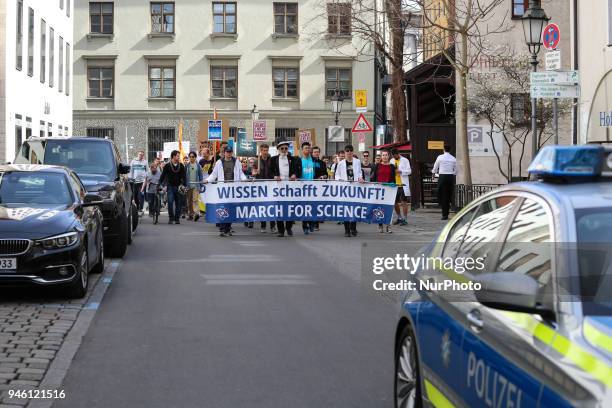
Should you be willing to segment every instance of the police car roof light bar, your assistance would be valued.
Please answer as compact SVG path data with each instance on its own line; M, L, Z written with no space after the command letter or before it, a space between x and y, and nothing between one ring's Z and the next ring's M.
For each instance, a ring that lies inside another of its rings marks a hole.
M603 146L584 145L580 146L547 146L541 149L541 150L528 168L528 173L540 178L552 181L561 181L582 180L586 178L595 178L601 176L603 167L609 153Z

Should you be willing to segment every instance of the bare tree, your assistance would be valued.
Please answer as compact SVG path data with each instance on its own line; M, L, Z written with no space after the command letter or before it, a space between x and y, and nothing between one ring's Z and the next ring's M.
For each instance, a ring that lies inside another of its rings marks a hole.
M499 54L496 58L498 68L492 71L484 73L472 73L470 79L473 85L470 89L468 110L478 119L485 120L491 128L488 133L496 158L500 174L509 182L516 178L520 179L524 177L523 170L526 143L531 133L531 128L529 122L531 106L529 101L530 83L530 68L528 56L517 54L511 51ZM553 118L552 103L548 100L540 100L538 107L538 143L540 148L551 139ZM559 105L559 115L570 112L570 104L562 101ZM494 139L494 135L500 135L503 143L504 154L498 151Z
M395 141L405 141L407 134L406 96L404 83L405 67L408 63L420 59L419 55L405 53L405 38L407 30L421 27L422 18L413 18L420 14L418 10L411 6L404 0L320 0L318 7L319 11L314 19L327 21L327 26L324 32L314 30L313 34L319 38L322 33L327 39L332 47L338 50L350 50L351 54L356 54L359 60L383 59L382 63L387 62L391 71L392 115ZM419 27L414 27L417 20ZM313 24L315 28L321 25Z
M485 39L494 34L499 34L508 30L507 21L508 13L505 0L415 0L423 10L425 36L424 40L431 50L435 50L443 54L453 67L457 79L456 94L456 111L457 137L461 142L462 148L458 155L464 167L465 185L472 184L467 132L468 118L468 80L471 69L475 66L481 55L490 48Z

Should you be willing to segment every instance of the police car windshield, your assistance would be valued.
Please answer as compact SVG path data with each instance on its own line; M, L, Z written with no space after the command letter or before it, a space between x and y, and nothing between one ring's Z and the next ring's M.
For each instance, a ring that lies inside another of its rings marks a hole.
M116 177L116 171L110 144L96 141L76 140L68 140L48 140L45 151L44 163L49 164L66 166L74 171L80 176L87 175L91 175L98 179L105 181L113 181Z
M606 208L593 208L595 209L580 210L576 212L576 219L578 243L578 253L580 280L580 291L584 306L584 314L612 314L612 209Z

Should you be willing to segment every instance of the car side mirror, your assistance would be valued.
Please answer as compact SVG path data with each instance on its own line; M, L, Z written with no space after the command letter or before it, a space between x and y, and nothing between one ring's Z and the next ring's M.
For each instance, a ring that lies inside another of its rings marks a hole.
M83 199L83 203L82 206L85 207L94 206L98 206L103 204L103 199L99 194L93 193L87 193Z
M121 163L118 166L118 173L121 174L128 174L130 171L130 167L129 165L125 165Z
M538 300L538 282L529 276L517 273L509 272L497 272L491 273L483 274L475 278L475 282L479 282L482 286L481 290L474 290L477 301L486 306L497 309L511 311L541 314L543 310L539 307Z

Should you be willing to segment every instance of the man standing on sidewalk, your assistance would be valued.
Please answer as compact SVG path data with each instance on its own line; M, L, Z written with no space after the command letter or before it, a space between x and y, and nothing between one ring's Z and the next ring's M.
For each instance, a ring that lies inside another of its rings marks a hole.
M185 167L180 161L180 152L174 149L171 153L170 162L164 166L160 180L160 185L166 182L167 186L168 212L169 216L168 224L180 224L181 204L179 189L180 187L184 187L186 183L185 176Z
M134 158L130 163L130 169L129 178L134 180L133 189L133 193L134 199L138 209L140 215L142 215L144 203L143 195L141 192L144 181L148 171L148 164L144 156L144 151L139 151L137 158Z
M189 152L189 161L186 166L187 196L187 203L188 219L191 220L198 221L200 217L199 200L199 195L203 178L202 170L197 160L196 152Z
M272 180L274 176L272 169L272 160L269 154L269 145L264 143L259 146L259 156L253 170L253 174L255 177L255 179L262 180ZM270 233L276 233L276 221L270 221ZM261 229L261 233L266 233L266 221L262 221L260 224Z
M456 169L456 159L450 152L451 148L450 145L444 145L444 153L436 158L436 160L432 172L438 176L438 201L442 209L442 220L448 220L450 205L455 183Z
M345 159L338 163L335 175L335 180L344 181L355 181L364 182L362 175L361 164L360 160L353 156L353 146L348 144L345 148ZM345 237L353 237L357 236L356 221L344 221Z
M409 177L411 174L411 166L409 161L407 158L400 155L398 149L393 149L392 152L393 160L390 162L396 167L396 182L398 189L395 205L395 210L397 215L397 219L394 225L407 225L407 219L410 203L411 194L410 192Z
M297 180L297 160L292 157L289 152L289 142L284 141L277 144L277 148L280 154L271 158L271 164L273 175L275 180ZM277 220L278 237L285 237L285 230L288 236L293 236L292 228L293 224L293 221L285 221Z
M233 149L228 144L224 149L224 157L216 162L212 172L209 176L206 182L212 182L217 181L221 182L238 181L245 181L247 178L242 170L242 165L239 160L233 157ZM231 230L231 223L220 223L220 236L223 237L232 235Z

